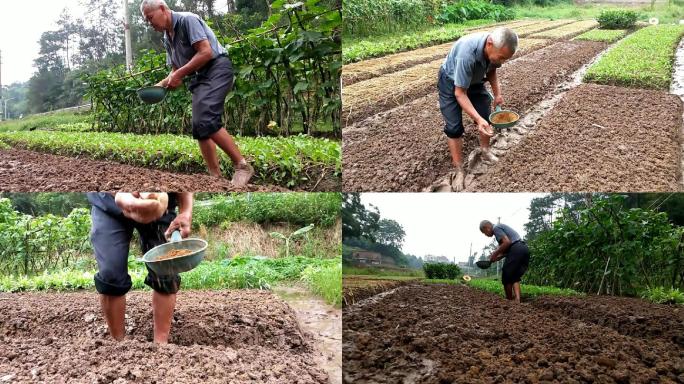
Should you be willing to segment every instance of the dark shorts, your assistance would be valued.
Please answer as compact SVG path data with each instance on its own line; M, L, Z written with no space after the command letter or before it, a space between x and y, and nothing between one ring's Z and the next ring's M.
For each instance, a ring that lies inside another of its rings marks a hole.
M225 98L233 86L234 76L231 60L228 57L222 56L214 59L203 67L189 82L188 88L192 94L192 129L193 137L198 140L203 140L215 133L223 126L223 118Z
M131 277L128 273L128 263L129 247L134 228L139 232L140 244L143 253L158 245L166 243L164 233L176 214L167 214L161 219L152 223L144 224L137 223L119 214L105 211L94 205L91 210L92 225L90 236L99 270L94 277L96 290L102 294L117 296L125 295L132 287ZM148 268L145 283L157 292L169 294L179 291L181 279L179 275L161 276L157 275Z
M445 123L444 132L449 138L459 138L463 136L464 132L464 128L462 120L462 109L455 96L455 87L454 83L440 67L438 78L439 99L440 109ZM467 95L477 112L484 118L488 120L491 107L491 101L483 82L482 84L470 86L467 91Z
M505 258L505 262L502 271L502 282L506 285L521 281L521 278L528 269L530 256L528 247L525 242L520 241L512 244Z

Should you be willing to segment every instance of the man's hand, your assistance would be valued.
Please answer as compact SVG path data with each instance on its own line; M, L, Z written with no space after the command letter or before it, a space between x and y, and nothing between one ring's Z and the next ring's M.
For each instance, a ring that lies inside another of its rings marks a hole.
M178 72L179 71L177 71L172 73L166 78L167 82L166 87L170 89L174 89L182 85L182 78Z
M502 96L500 95L496 95L493 102L492 108L495 108L504 104L504 100Z
M478 131L483 134L489 137L493 136L494 134L493 130L491 126L484 118L480 118L477 122Z
M164 213L167 207L168 199L166 193L147 193L141 194L136 192L134 193L117 193L115 196L115 202L122 210L124 216L143 224L148 224L160 218Z
M172 234L176 229L180 230L182 238L186 238L190 235L191 231L191 218L190 214L185 213L181 213L171 222L168 228L165 233L165 238L170 239Z
M168 84L168 77L155 84L157 85L155 86L160 86L166 88Z

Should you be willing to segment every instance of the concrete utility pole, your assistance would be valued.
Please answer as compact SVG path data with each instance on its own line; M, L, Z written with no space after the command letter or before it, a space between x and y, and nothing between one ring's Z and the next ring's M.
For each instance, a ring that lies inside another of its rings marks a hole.
M132 67L132 59L131 42L130 27L128 13L128 0L123 0L124 18L124 24L125 44L126 66L127 70L131 71Z

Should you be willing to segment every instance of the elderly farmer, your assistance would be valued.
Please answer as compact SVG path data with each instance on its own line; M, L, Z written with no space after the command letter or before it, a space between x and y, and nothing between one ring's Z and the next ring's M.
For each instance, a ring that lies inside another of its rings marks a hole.
M496 69L513 56L517 48L518 40L516 33L507 28L497 28L491 33L484 32L471 34L460 38L451 49L440 69L438 79L439 99L440 107L445 123L444 131L446 135L454 169L451 174L451 190L460 192L464 187L464 175L462 153L464 128L462 120L462 111L466 112L477 125L483 161L493 162L498 159L489 151L489 140L493 134L493 130L488 120L491 102L483 82L489 81L494 95L494 107L504 103L497 77Z
M165 194L117 193L116 196L108 193L88 193L88 199L92 205L91 215L92 221L91 240L99 270L94 277L96 289L100 295L100 301L110 334L115 340L123 340L125 333L125 321L126 293L131 289L132 284L127 265L130 244L134 229L139 232L140 244L143 253L158 245L163 244L174 230L179 229L183 238L190 234L193 198L192 193ZM158 343L167 343L170 331L173 312L181 280L179 275L159 276L148 268L145 283L153 289L152 298L154 341ZM174 211L179 207L179 215Z
M214 33L198 15L192 13L171 11L164 0L143 0L140 7L145 20L157 31L164 32L164 43L167 53L167 63L173 67L171 73L157 85L173 89L179 87L186 76L190 79L188 88L192 94L192 127L193 137L199 141L200 150L210 172L214 176L221 176L218 158L216 151L216 144L229 155L234 165L235 171L231 182L236 186L245 186L254 173L253 168L245 160L231 136L223 126L222 120L225 98L232 87L234 78L232 64L225 50L218 42Z
M490 255L490 261L494 262L506 257L503 268L502 275L502 279L507 299L514 300L519 303L521 295L520 290L520 279L527 270L530 256L528 247L515 230L504 224L493 225L490 221L484 220L480 223L479 229L482 233L489 237L494 236L500 246Z

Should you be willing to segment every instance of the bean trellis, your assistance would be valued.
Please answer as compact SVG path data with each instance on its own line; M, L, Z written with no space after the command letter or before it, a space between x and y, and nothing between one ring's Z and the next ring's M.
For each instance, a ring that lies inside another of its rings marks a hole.
M229 131L242 135L288 135L296 133L316 134L331 127L333 136L340 136L340 80L341 67L340 32L341 10L321 7L318 0L293 3L283 0L271 3L272 15L262 26L243 35L238 32L238 40L229 41L218 33L221 28L214 28L220 41L228 50L236 74L234 89L227 97L224 118ZM182 134L190 132L190 93L185 89L170 92L163 103L148 106L139 102L135 90L141 86L156 84L168 74L165 68L165 52L146 51L130 73L122 66L85 77L95 113L95 125L98 130L135 133L165 133Z

